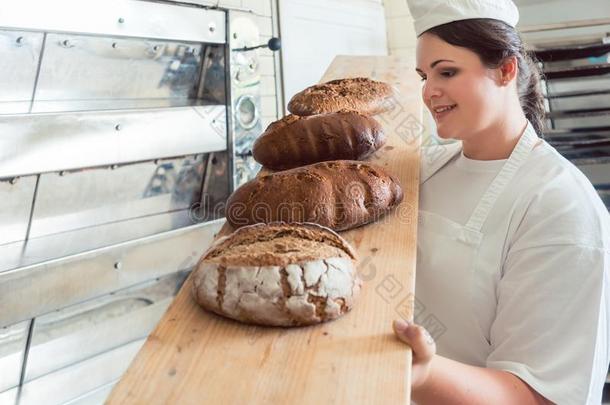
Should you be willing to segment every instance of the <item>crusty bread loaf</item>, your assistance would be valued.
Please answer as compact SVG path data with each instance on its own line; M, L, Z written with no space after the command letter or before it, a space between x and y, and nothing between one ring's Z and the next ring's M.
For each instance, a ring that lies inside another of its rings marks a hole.
M365 158L380 148L387 140L380 124L373 118L355 111L344 110L339 112L303 117L289 115L271 124L266 130L255 142L253 146L253 158L265 167L275 170L283 170L323 161L343 159L360 160Z
M287 108L291 113L302 116L334 112L345 109L357 110L365 114L372 115L390 110L393 106L392 100L393 90L389 84L367 78L359 77L334 80L309 87L293 96L290 101Z
M346 160L339 160L319 163L257 177L238 188L227 200L226 216L229 223L235 228L261 222L266 223L278 221L291 222L312 222L337 230L345 230L375 221L402 201L403 195L399 182L380 167L366 162Z
M218 314L247 323L278 326L293 326L313 324L337 318L349 310L360 290L362 282L357 275L355 267L356 254L345 240L329 229L313 224L296 224L274 223L270 224L259 224L241 228L230 235L216 241L199 262L193 276L193 297L203 307Z

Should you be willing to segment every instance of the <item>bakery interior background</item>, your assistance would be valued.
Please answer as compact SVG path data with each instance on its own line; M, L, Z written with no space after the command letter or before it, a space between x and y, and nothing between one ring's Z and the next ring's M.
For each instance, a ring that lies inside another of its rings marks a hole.
M116 156L103 142L131 135L129 126L114 121L108 133L101 130L106 114L69 126L62 115L74 112L65 88L103 92L108 83L117 94L124 95L138 86L137 76L103 65L116 76L89 78L82 69L95 65L110 54L79 53L80 41L64 37L46 59L57 67L29 63L38 50L55 44L42 41L42 31L54 36L64 28L73 33L82 13L101 2L92 0L87 7L70 0L59 0L50 5L32 0L3 0L0 4L0 131L7 135L0 142L15 141L14 148L36 129L35 124L24 126L32 112L55 112L59 116L57 129L69 143L46 143L42 137L32 136L30 140L45 149L26 162L0 143L0 302L0 403L15 403L17 392L27 392L32 403L66 403L80 399L102 404L164 312L186 277L185 272L148 273L119 279L121 284L111 285L101 273L109 268L119 272L130 264L125 259L100 263L88 256L94 249L172 231L178 236L181 229L206 216L192 218L190 190L201 190L202 182L223 196L222 185L196 171L203 166L214 168L210 173L227 174L227 156L189 153L160 135L159 142L175 151L161 159L141 153L155 153L157 134L153 125L144 128L155 135L137 138L137 143L149 142L149 148L129 150L129 158L142 163L125 165L105 160ZM235 60L250 85L236 90L236 120L243 120L245 144L236 145L235 183L239 183L258 170L247 156L252 137L286 114L286 104L294 94L318 81L336 55L413 55L416 39L406 0L190 0L195 5L220 7L244 16L243 32L233 38L236 47L265 44L273 38L281 38L281 49L258 48L253 59ZM546 138L587 175L610 208L610 49L610 0L515 0L521 14L518 27L532 49L585 48L577 59L543 65L547 72L570 79L547 83L547 91L568 92L581 88L604 93L547 102L549 121L556 130ZM181 130L188 139L192 118L167 109L163 113L170 130ZM183 268L197 259L182 238L170 246L183 254L176 262L167 263L167 268ZM83 281L78 266L64 259L79 254L100 278ZM90 151L68 133L82 130L81 125L89 125L87 134L97 147ZM571 130L604 129L586 143L570 137ZM75 283L69 288L42 297L38 292L61 281ZM53 102L32 101L33 85L46 92ZM29 8L38 12L6 25L6 18ZM152 4L169 7L173 2L122 0L143 8ZM162 68L163 78L181 89L172 69ZM163 87L138 89L150 95L149 103L165 91ZM123 48L121 42L109 42L114 50L127 54L142 43ZM62 66L76 74L62 82L57 74ZM13 294L17 285L27 299L1 301ZM104 110L94 99L82 111ZM208 124L214 129L218 111L211 109ZM146 63L142 64L152 76L160 66ZM433 121L426 114L423 125L434 133ZM34 277L44 264L48 279ZM80 168L105 165L104 169L79 172ZM212 53L204 55L214 68L216 60ZM96 34L100 41L110 38L114 33ZM191 65L182 60L186 78ZM201 147L195 139L188 147ZM25 58L18 57L23 50L29 52ZM152 56L161 51L151 46ZM127 111L131 105L117 105ZM125 80L133 78L132 88ZM154 260L154 249L147 252ZM94 283L104 290L93 290ZM249 42L240 42L243 34Z

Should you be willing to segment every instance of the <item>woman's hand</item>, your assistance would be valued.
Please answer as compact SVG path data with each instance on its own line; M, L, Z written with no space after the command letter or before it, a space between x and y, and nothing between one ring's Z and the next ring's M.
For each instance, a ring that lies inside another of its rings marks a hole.
M411 385L412 390L419 388L425 383L429 375L432 361L436 353L436 344L430 334L421 326L401 320L395 320L393 324L394 331L398 338L409 345L412 350L412 362Z

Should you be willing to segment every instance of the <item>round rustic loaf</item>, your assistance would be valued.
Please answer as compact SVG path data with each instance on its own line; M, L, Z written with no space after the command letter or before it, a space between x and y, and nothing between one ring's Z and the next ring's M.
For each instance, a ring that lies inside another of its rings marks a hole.
M364 114L373 115L393 109L392 97L393 93L392 87L386 83L362 77L333 80L325 83L311 86L296 94L291 99L287 107L291 113L301 116L307 116L317 114L334 112L345 109L356 110Z
M297 326L314 324L335 319L351 309L362 285L355 268L356 254L347 242L333 231L315 224L296 224L274 223L270 224L258 224L241 228L228 236L218 239L202 257L193 273L193 297L204 308L223 316L247 323L275 326Z
M323 161L344 159L359 160L366 158L381 147L385 143L386 138L382 127L374 118L356 111L344 110L337 112L304 117L289 115L269 125L265 131L254 143L252 151L254 159L265 167L274 170L283 170Z
M226 214L227 221L235 228L256 223L285 222L312 222L338 231L345 230L376 221L400 203L403 198L403 191L397 179L378 166L367 162L346 160L338 160L313 164L258 177L244 184L233 192L227 201Z

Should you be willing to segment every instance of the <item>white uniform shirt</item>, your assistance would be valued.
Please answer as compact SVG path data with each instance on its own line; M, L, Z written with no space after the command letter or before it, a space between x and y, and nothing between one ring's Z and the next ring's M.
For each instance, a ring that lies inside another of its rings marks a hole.
M465 157L461 151L441 169L425 182L420 191L420 208L439 214L458 223L465 224L471 215L474 208L504 164L507 159L487 161L473 160ZM450 196L459 197L460 203L456 205L456 198L439 198L439 196Z
M609 328L610 216L589 180L572 164L545 142L535 148L496 203L482 230L484 236L475 268L473 307L474 316L486 339L448 343L449 332L436 340L438 354L472 365L505 370L515 374L548 399L560 404L586 404L600 403L602 390L610 361L608 344ZM420 209L432 212L463 224L472 213L477 203L505 161L473 161L458 153L420 187ZM431 306L446 309L446 316L460 316L438 297L439 303ZM460 331L452 330L453 336L460 336ZM427 270L418 266L417 274Z

